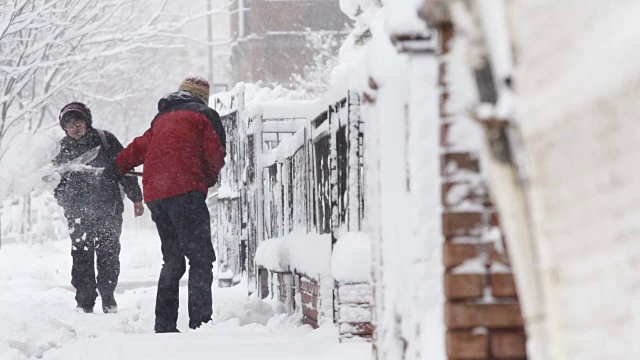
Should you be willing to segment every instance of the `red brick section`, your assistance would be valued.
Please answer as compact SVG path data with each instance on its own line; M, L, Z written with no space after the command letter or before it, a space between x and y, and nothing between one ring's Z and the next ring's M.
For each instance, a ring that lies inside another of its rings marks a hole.
M485 333L473 333L470 331L448 331L446 335L446 345L448 356L454 359L487 359L489 355L489 336Z
M454 202L454 200L448 198L450 191L455 190L455 188L459 186L472 187L471 181L457 180L459 181L454 181L443 183L442 188L442 203L448 206L454 206L458 204L463 201L471 203L475 205L481 206L486 204L490 204L490 200L485 192L483 193L484 188L480 189L474 189L471 191L464 197L460 199L456 199L457 203ZM497 220L497 212L495 215Z
M523 330L511 330L509 331L496 331L491 333L490 346L490 351L495 359L526 359L526 336Z
M445 294L447 299L455 300L474 299L478 299L483 298L485 286L485 276L482 274L455 274L447 273L445 276Z
M480 165L479 161L478 154L475 154L467 152L456 152L454 153L448 153L444 154L441 160L441 170L444 174L447 170L448 171L454 167L459 170L464 170L475 173L480 173Z
M340 333L343 334L348 333L353 336L356 336L364 338L369 338L373 335L374 327L370 322L360 322L358 323L351 323L345 324L347 323L340 324Z
M445 237L464 236L477 236L481 234L484 223L483 222L483 213L479 212L452 212L443 214L443 233Z
M443 260L445 267L449 270L463 264L464 262L478 258L482 258L485 265L488 266L495 262L500 264L509 265L508 256L497 251L493 243L483 243L479 242L471 243L455 243L451 241L447 241L444 243L443 256Z
M445 112L451 94L446 81L447 63L443 61L440 68L441 74L439 83L443 88L440 107L443 120L440 142L443 150L441 160L443 218L443 235L445 239L443 250L443 263L445 267L444 289L447 301L445 305L446 343L447 357L452 360L486 360L491 359L520 360L527 359L526 348L526 337L515 285L512 273L503 271L510 269L508 254L497 249L504 249L504 242L497 244L492 241L486 241L483 235L493 227L500 227L499 216L492 204L482 173L479 151L450 150L461 140L455 138L456 131L451 131L457 121L465 121ZM455 36L452 24L446 24L440 28L443 54L450 52L449 41ZM457 209L461 202L472 204L473 211ZM460 267L468 261L473 261L474 267ZM460 197L460 190L466 190L466 195ZM500 272L491 271L497 265Z
M487 303L465 302L447 302L445 310L445 321L447 326L451 329L471 329L481 327L489 329L514 328L523 327L523 321L518 303Z
M311 279L301 276L300 279L300 288L303 318L303 323L310 325L316 329L318 326L319 315L318 312L318 297L319 291L318 283L315 279Z
M517 293L514 278L512 273L495 273L490 276L492 295L497 298L517 298Z

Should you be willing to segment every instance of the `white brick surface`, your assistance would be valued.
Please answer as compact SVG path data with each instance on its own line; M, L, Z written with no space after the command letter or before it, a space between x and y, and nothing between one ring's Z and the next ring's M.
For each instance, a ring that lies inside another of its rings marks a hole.
M554 333L550 334L557 344L554 353L560 359L640 359L636 344L640 328L640 86L636 72L618 74L626 68L615 56L616 42L627 41L632 37L640 44L640 34L613 31L624 29L611 23L611 15L623 12L625 6L632 12L640 8L631 1L622 0L611 5L605 2L575 1L561 2L545 0L534 2L521 2L516 18L520 36L517 45L520 50L519 90L522 96L520 118L524 125L525 137L530 152L535 228L544 273L546 277L545 295L549 308L549 320ZM589 65L595 59L601 62L600 71L594 73ZM599 42L600 38L608 38L612 46ZM594 35L592 45L586 37Z
M340 285L338 289L338 295L340 303L367 304L371 304L373 300L373 289L371 285L367 284L357 284L355 285Z
M339 322L371 322L371 308L367 306L345 305L339 305Z
M516 45L517 71L516 81L518 93L522 101L519 105L519 113L525 117L535 117L535 121L523 123L527 132L540 131L556 125L582 108L598 100L603 93L611 94L631 85L640 77L640 68L633 59L640 58L640 48L637 44L640 33L636 20L640 14L640 2L633 0L600 1L568 0L559 1L549 0L513 0L506 3L514 3L513 22L517 41Z

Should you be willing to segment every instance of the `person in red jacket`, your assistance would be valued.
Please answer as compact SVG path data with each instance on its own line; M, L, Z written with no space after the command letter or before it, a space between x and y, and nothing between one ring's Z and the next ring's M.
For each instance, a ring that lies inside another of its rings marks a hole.
M158 283L155 314L155 333L178 332L177 324L179 301L179 282L186 270L185 256L189 261L188 301L189 327L194 329L212 320L212 267L216 258L211 239L210 216L205 200L209 187L215 184L220 171L225 163L226 136L218 113L207 106L209 95L209 83L200 77L189 77L182 82L178 91L165 96L158 102L158 113L153 120L149 129L118 154L116 161L118 175L122 176L138 165L144 164L142 180L144 199L156 224L161 242L163 261Z

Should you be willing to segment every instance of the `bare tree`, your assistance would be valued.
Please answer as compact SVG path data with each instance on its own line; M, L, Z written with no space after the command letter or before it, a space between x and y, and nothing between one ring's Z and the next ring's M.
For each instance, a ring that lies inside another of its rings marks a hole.
M317 98L325 94L331 86L331 73L334 67L338 65L338 53L341 44L347 36L347 31L314 31L308 30L305 35L307 43L311 52L312 60L309 65L305 65L302 74L292 74L291 79L295 87L305 92L305 96L309 98Z
M112 110L104 113L115 124L127 128L129 119L138 118L129 105L145 97L159 79L149 75L158 70L156 65L164 63L180 50L176 39L186 40L188 36L180 34L180 28L194 20L222 10L217 9L189 17L176 18L162 12L170 0L4 0L0 14L0 165L17 134L33 134L40 129L57 124L57 110L71 100L85 101ZM24 198L25 216L29 216L29 199ZM27 218L24 222L28 228L30 223ZM167 73L166 65L160 68ZM5 197L0 197L0 206Z

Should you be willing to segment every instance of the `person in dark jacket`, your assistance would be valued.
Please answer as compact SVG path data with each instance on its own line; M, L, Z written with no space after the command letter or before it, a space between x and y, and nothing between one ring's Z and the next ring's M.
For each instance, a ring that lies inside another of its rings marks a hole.
M92 313L97 297L96 288L101 298L102 308L105 313L117 313L117 305L114 295L120 271L119 255L121 250L120 239L122 227L123 199L119 183L128 197L134 204L134 216L143 215L142 193L136 177L122 177L117 181L95 173L80 171L64 172L54 194L59 204L63 209L68 222L70 236L72 243L72 284L76 290L77 307L88 313ZM96 157L86 165L93 167L104 167L115 163L116 156L123 147L114 135L106 131L92 127L92 114L87 106L76 101L63 107L59 116L59 121L66 134L60 144L60 151L53 161L57 165L62 165L98 146L101 147ZM97 277L95 269L97 264Z
M138 137L117 156L117 176L124 175L138 165L144 164L143 175L144 198L150 210L160 236L163 263L158 282L155 315L155 333L178 332L177 324L179 301L179 282L186 270L186 258L189 262L188 303L189 327L195 329L212 319L212 299L213 263L216 259L211 239L210 216L205 200L209 187L214 185L224 164L226 137L219 115L216 111L208 107L209 85L206 79L191 77L184 80L177 91L161 99L158 104L158 113L153 120L150 127L142 136Z

